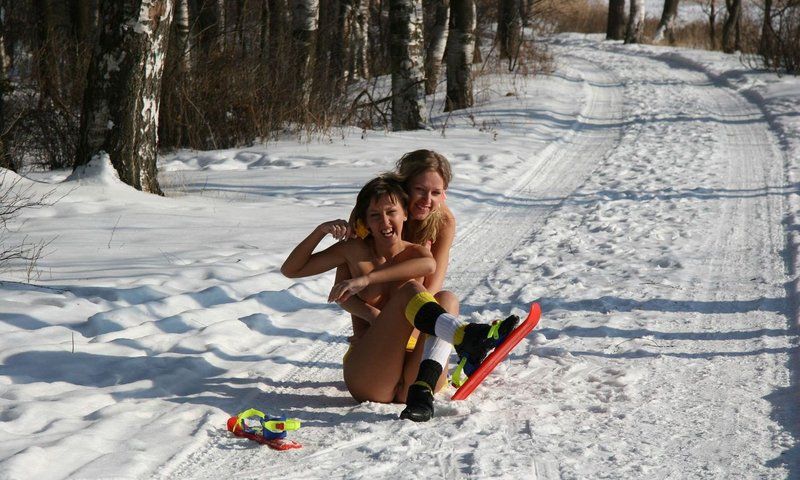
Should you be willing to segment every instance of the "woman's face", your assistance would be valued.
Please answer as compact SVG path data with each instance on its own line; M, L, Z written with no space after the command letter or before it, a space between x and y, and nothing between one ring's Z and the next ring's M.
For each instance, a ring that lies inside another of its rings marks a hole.
M366 212L367 218L367 227L376 241L391 243L402 240L402 232L403 224L407 219L407 215L403 207L387 194L372 200Z
M423 220L443 202L445 190L444 180L438 172L434 170L428 170L411 178L408 184L409 206L408 208L410 217L415 220Z

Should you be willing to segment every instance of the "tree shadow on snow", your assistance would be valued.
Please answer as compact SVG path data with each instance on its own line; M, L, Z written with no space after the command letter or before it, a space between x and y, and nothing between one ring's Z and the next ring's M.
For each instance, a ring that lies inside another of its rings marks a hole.
M792 379L789 386L777 389L764 398L770 402L772 407L771 418L777 423L783 426L792 436L795 444L785 446L785 450L777 457L767 462L767 466L775 468L784 467L788 470L788 478L800 480L800 346L796 345L791 350L787 367L792 372ZM794 335L800 334L800 329L794 328Z
M536 197L527 197L499 194L477 188L455 187L447 191L450 196L460 201L471 201L485 206L528 209L533 208L550 208L563 204L584 206L615 201L640 201L644 202L657 201L690 200L711 201L723 199L742 199L775 196L788 196L800 191L800 182L786 185L734 189L724 188L711 188L699 187L687 189L666 188L651 190L599 190L595 192L571 192L568 196Z

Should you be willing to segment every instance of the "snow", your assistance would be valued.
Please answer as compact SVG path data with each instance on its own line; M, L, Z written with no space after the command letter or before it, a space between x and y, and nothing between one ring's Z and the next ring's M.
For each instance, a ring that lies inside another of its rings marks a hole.
M276 473L296 478L791 478L800 475L798 396L798 160L800 156L800 79L746 69L735 55L602 41L600 36L562 35L550 41L559 66L551 76L482 76L476 82L480 106L446 117L437 96L432 130L400 133L348 131L319 142L281 142L213 152L179 151L160 160L160 181L167 197L139 193L118 181L107 156L94 158L83 173L55 172L32 174L18 185L59 199L53 206L27 211L13 223L12 241L51 241L31 284L24 264L13 264L0 281L0 478L262 478ZM437 395L435 419L425 425L397 420L402 405L355 404L340 378L350 319L325 301L333 275L289 281L278 268L294 245L321 221L347 217L361 184L415 148L434 148L452 160L455 177L447 197L459 223L446 285L459 296L464 317L485 322L541 300L544 312L540 325L467 401L450 402L451 389ZM303 427L289 436L305 447L279 453L226 433L227 417L251 407L302 419Z

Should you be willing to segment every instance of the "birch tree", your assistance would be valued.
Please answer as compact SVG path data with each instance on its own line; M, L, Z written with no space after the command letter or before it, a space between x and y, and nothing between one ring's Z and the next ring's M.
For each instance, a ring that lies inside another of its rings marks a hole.
M675 43L675 34L674 29L678 10L679 0L665 0L660 21L654 36L654 41L662 41L665 37L670 44Z
M641 43L643 39L644 24L645 18L645 7L644 0L630 0L630 10L627 28L626 30L625 41L626 44L635 43Z
M368 46L369 8L369 4L368 0L356 0L353 13L354 14L353 25L351 29L350 48L349 56L350 60L348 67L350 73L349 80L360 78L364 79L369 78L368 55L369 46Z
M422 49L422 16L420 0L390 0L390 17L389 22L390 40L390 60L392 91L392 126L394 130L412 130L422 128L426 121L424 99L424 85Z
M445 106L445 111L449 111L471 107L474 103L472 83L471 68L474 52L476 20L476 7L473 0L451 0L451 23L447 46L447 94Z
M448 35L448 29L450 14L449 0L423 0L425 55L425 88L426 94L434 94L440 76Z
M161 194L156 175L157 131L161 84L167 42L174 5L172 0L131 0L124 2L113 0L100 0L101 28L89 70L81 119L80 135L75 164L76 171L101 152L107 152L121 180L139 190Z
M189 15L188 0L175 0L175 4L174 25L173 29L176 46L175 50L180 58L179 63L181 74L185 74L191 70L191 56L192 46L190 40L190 30Z
M294 0L292 7L292 33L294 45L295 78L300 100L305 106L308 102L310 97L312 61L316 41L319 17L319 0Z
M11 90L11 85L7 73L11 63L10 59L6 53L5 46L5 35L6 27L5 10L4 5L0 4L0 168L4 168L16 171L12 162L8 154L8 147L6 139L6 129L7 121L6 117L5 100L6 96Z
M609 6L607 26L606 39L611 40L623 40L625 37L625 0L609 0Z

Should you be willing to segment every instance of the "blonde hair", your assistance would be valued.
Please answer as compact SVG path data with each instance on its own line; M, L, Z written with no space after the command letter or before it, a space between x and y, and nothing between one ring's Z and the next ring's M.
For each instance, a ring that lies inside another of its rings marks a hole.
M410 181L418 175L430 171L436 171L443 180L445 189L447 189L452 178L452 172L450 164L446 157L431 150L421 149L404 154L397 162L395 171L391 175L399 181L404 187L408 191ZM409 241L422 245L436 240L439 231L446 221L446 216L439 207L430 213L425 219L420 222L413 232L408 227L404 231L404 235Z

